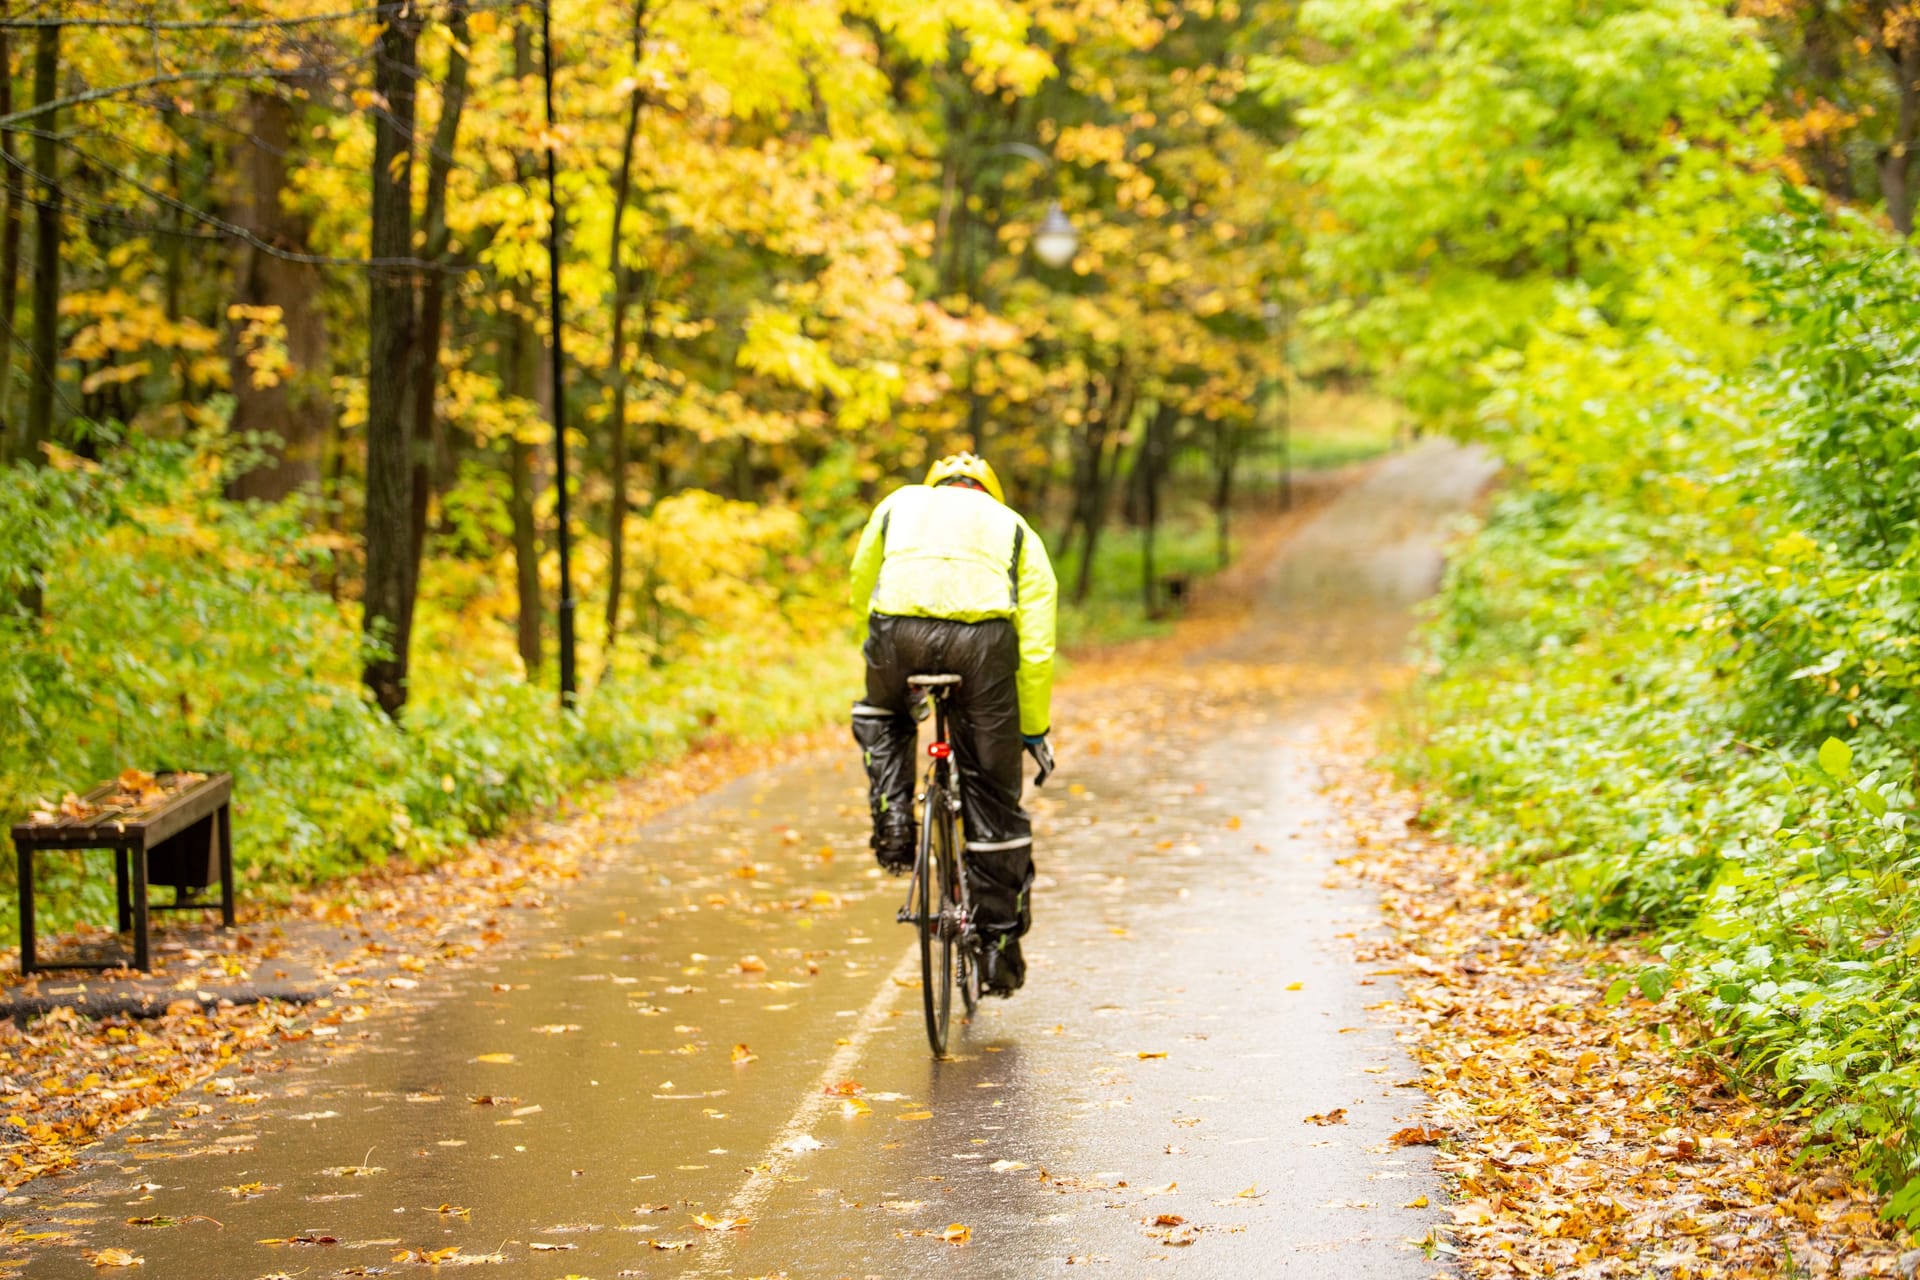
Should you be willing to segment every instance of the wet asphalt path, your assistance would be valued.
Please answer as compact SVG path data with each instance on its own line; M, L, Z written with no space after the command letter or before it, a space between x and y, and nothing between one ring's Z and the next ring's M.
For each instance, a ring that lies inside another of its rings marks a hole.
M368 1012L350 988L336 997L324 1035L236 1068L103 1143L71 1174L30 1184L1 1204L0 1275L98 1276L87 1251L123 1248L163 1279L399 1274L479 1260L510 1276L1030 1276L1049 1274L1428 1277L1438 1269L1419 1249L1443 1198L1422 1149L1387 1142L1419 1113L1414 1065L1367 1009L1392 989L1349 958L1374 916L1366 895L1328 880L1343 847L1312 758L1317 735L1352 708L1403 640L1409 604L1432 585L1443 526L1489 478L1480 456L1432 442L1393 458L1288 543L1247 632L1190 669L1073 691L1061 719L1061 775L1033 805L1042 843L1028 989L958 1032L952 1060L930 1060L920 1022L917 961L893 915L903 887L868 870L860 782L852 750L749 777L639 832L605 875L546 910L500 905L502 943L473 962L401 979L397 1007Z

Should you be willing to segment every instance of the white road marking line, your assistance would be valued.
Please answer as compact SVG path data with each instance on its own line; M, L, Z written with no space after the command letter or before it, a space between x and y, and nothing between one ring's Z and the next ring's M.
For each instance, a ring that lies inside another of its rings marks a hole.
M800 1155L788 1147L811 1130L828 1110L845 1100L829 1091L832 1086L848 1078L873 1035L885 1025L890 1008L918 968L918 943L909 946L867 1006L860 1013L851 1033L837 1049L785 1125L776 1134L759 1165L716 1217L754 1219L760 1207L778 1184L787 1167ZM732 1233L724 1233L712 1240L713 1249L704 1250L701 1268L684 1274L695 1276L726 1274L714 1269L723 1266L734 1238Z

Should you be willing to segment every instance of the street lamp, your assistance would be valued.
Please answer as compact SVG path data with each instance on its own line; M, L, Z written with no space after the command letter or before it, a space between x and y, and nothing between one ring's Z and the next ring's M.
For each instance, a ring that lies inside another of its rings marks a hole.
M1052 268L1062 268L1071 261L1078 248L1078 233L1057 197L1050 199L1044 219L1034 235L1032 243L1035 255L1045 265ZM1015 155L1037 162L1043 167L1050 187L1054 186L1054 175L1057 163L1052 155L1029 143L1014 141L999 144L986 150L981 157L981 167L986 161L1000 156Z
M1059 200L1052 200L1049 205L1044 219L1033 238L1034 253L1045 265L1055 268L1064 267L1072 260L1077 250L1079 239L1077 231L1064 212Z

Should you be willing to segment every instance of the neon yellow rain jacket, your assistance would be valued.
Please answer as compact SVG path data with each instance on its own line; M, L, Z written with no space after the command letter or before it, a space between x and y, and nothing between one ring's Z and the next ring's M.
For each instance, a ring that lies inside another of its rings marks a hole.
M1004 618L1013 621L1019 645L1018 690L1022 733L1033 737L1049 730L1057 599L1056 579L1043 542L1021 516L986 493L959 486L909 485L894 491L875 508L853 557L851 599L859 613L977 622Z

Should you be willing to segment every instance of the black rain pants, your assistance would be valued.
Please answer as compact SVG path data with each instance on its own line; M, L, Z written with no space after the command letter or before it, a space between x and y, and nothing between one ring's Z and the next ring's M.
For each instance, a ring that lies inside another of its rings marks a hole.
M955 673L962 682L949 698L949 735L960 777L968 886L982 940L991 949L1024 935L1030 926L1030 889L1034 877L1030 820L1021 806L1023 751L1017 688L1018 642L1014 625L1005 619L975 623L873 614L865 647L867 696L853 707L853 735L864 751L870 782L870 799L876 823L887 813L913 813L918 728L907 707L909 675Z

